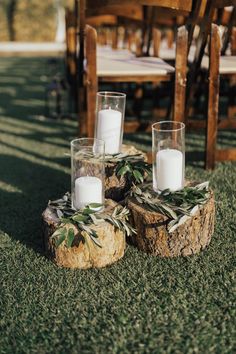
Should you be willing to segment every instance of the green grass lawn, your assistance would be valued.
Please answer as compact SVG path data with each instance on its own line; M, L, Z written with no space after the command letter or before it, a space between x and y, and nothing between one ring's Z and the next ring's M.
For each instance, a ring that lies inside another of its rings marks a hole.
M46 59L34 59L0 58L0 238L0 353L190 353L233 353L236 349L235 263L236 246L235 242L236 226L236 163L219 163L213 172L206 172L203 168L204 137L197 132L187 136L187 177L201 181L209 180L215 192L217 207L215 232L210 245L200 254L186 258L164 259L147 255L128 245L124 258L117 263L105 269L84 271L61 269L44 257L41 230L41 214L50 199L57 198L70 188L70 160L65 154L69 152L69 141L76 136L77 124L69 120L58 121L43 119L45 84L42 80L48 69ZM126 136L126 141L145 149L151 149L151 137L148 133ZM220 139L221 144L235 145L236 132L222 132Z

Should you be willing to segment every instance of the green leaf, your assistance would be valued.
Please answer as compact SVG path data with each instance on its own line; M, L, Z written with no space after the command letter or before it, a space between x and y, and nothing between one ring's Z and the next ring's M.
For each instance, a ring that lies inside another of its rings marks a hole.
M118 219L117 221L114 217L107 220L110 221L116 228L120 229L120 225L118 221Z
M69 228L66 240L66 245L69 249L71 247L74 240L75 236L73 228Z
M65 227L59 227L54 233L52 236L56 234L61 235L62 234L66 236L67 230Z
M90 235L86 233L84 233L83 237L85 245L87 246L89 254L91 254L89 243L87 237L90 237Z
M69 218L61 218L60 221L61 223L66 224L71 222Z
M88 216L80 214L76 214L76 215L72 217L72 221L73 220L77 222L86 222L88 220Z
M103 204L99 203L90 203L88 206L88 208L92 209L96 208L99 208L103 206Z
M63 212L59 209L56 210L58 218L61 219L63 216Z
M162 204L161 207L168 212L173 219L177 219L177 215L171 208L164 204Z
M102 248L102 246L99 240L97 239L99 238L96 238L92 235L91 234L89 235L91 239L98 247Z
M131 231L128 227L126 223L123 223L124 228L126 232L126 235L129 237L131 235Z
M58 228L54 231L54 232L51 237L53 238L59 236L62 232L62 228L60 227Z
M117 176L123 176L130 170L128 166L126 164L125 166L119 169L117 173Z
M95 230L93 229L91 229L91 233L93 237L98 238L98 236Z
M52 236L54 239L55 244L56 248L59 247L60 244L65 240L66 236L66 232L67 232L66 228L60 228L58 229L54 232Z
M138 170L134 170L133 173L134 176L137 182L143 182L143 176Z
M82 213L85 215L87 215L92 214L96 212L95 210L89 209L88 207L84 209L83 209Z
M85 225L81 225L83 230L89 235L92 233L91 228Z

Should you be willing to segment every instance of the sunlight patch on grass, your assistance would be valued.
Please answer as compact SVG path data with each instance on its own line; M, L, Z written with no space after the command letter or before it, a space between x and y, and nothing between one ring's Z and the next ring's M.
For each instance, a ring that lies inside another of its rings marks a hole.
M0 180L0 189L3 191L5 191L13 193L23 193L23 191L17 187L5 182Z
M0 87L0 94L7 94L12 97L16 96L16 92L17 92L16 88L12 87L3 86L5 87Z
M39 93L45 92L45 88L46 89L44 86L40 85L25 85L24 88L24 90L31 92L41 92Z
M3 77L0 77L0 84L10 83L13 84L25 84L26 82L26 78L22 77L8 77L10 76L5 77L1 76Z
M33 107L37 106L40 107L44 107L45 105L45 104L42 100L29 98L30 99L21 100L23 99L16 99L11 101L11 104L17 106L29 107Z
M11 138L9 134L6 140L2 140L0 144L1 154L6 154L13 158L22 159L26 161L31 162L40 166L46 166L54 170L61 171L63 170L66 173L70 173L70 162L66 154L69 152L69 147L68 149L54 145L45 144L44 142L38 143L40 142L35 143L33 139L31 140L31 144L27 146L24 143L24 138ZM51 156L52 150L54 150L54 157ZM2 138L4 134L1 134L1 138Z
M5 109L2 107L0 107L0 114L5 114L6 113L6 109Z
M50 119L42 115L35 115L23 117L25 118L21 120L5 115L0 117L0 121L3 127L4 124L7 127L18 127L32 131L44 134L45 133L49 133L56 134L60 132L63 137L65 131L75 135L76 133L77 122L69 120L58 121L54 119Z

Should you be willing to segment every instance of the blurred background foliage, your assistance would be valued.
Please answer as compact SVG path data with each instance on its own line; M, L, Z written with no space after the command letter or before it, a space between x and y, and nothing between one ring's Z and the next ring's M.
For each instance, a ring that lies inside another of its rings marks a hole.
M60 7L72 7L74 0L49 0L45 1L39 0L0 0L0 41L31 41L35 42L48 41L54 41L56 32L57 18L58 11Z

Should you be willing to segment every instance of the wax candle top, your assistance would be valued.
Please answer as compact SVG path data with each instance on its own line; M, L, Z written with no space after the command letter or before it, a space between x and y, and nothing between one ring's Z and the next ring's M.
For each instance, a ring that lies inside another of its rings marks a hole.
M101 140L105 141L105 153L108 154L112 154L119 153L120 151L121 139L122 119L122 115L120 111L114 110L110 108L108 109L104 109L99 111L98 113L97 130L96 135L97 139L101 139Z
M91 203L98 203L102 204L103 202L102 185L102 180L96 177L92 176L84 176L77 178L75 181L75 207L79 209Z
M164 149L157 152L158 156L162 159L168 159L170 161L175 161L177 159L182 159L183 155L182 152L176 149Z
M156 185L158 190L170 189L172 191L180 190L183 186L183 154L181 151L174 149L164 149L157 152L156 159L157 176L156 177Z

